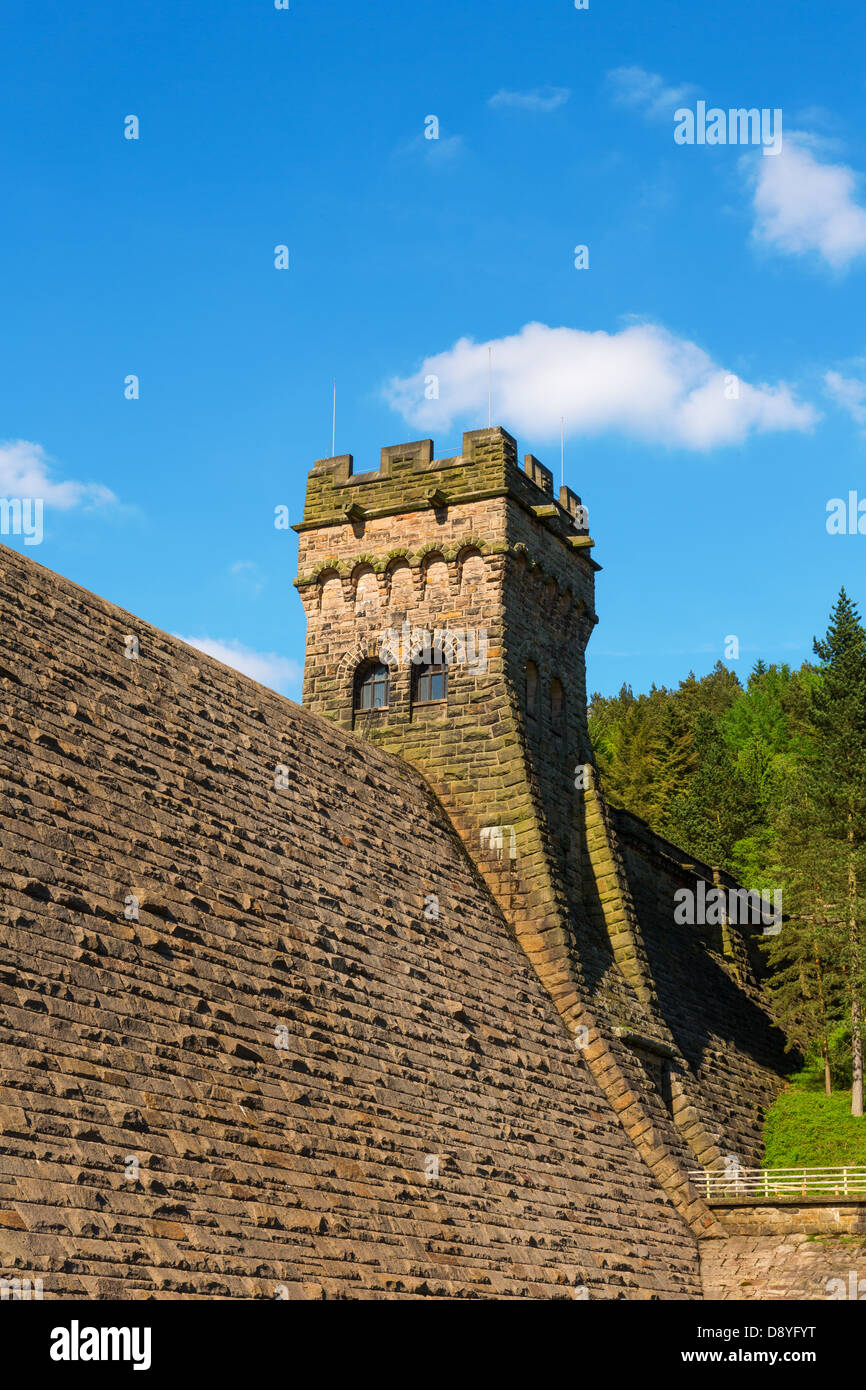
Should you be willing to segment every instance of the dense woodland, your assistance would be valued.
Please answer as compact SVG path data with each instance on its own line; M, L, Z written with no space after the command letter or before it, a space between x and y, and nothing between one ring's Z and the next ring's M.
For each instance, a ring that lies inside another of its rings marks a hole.
M636 697L625 685L615 698L592 697L589 710L592 741L607 798L646 819L653 829L710 865L726 867L746 886L770 896L781 887L784 919L780 934L762 939L771 969L766 992L775 1018L806 1063L805 1078L827 1090L851 1086L851 1114L862 1116L862 1013L866 982L866 634L857 609L843 589L832 611L825 637L814 640L814 661L798 668L757 662L745 685L721 662L699 681L692 672L676 689L657 688Z

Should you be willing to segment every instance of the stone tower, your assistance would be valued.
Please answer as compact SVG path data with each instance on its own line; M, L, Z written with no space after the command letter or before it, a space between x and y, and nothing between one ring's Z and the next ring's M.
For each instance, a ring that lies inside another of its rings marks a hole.
M555 499L551 472L529 454L520 469L515 440L501 427L464 433L462 456L435 460L431 440L384 448L378 471L355 474L351 455L317 462L309 476L297 581L308 622L303 703L405 757L423 770L471 853L512 916L528 907L537 932L540 887L580 893L581 864L574 833L580 767L587 759L585 648L594 623L594 563L581 500L565 486ZM364 676L381 663L379 688L363 689Z
M638 1148L694 1231L704 1233L713 1223L687 1173L717 1163L733 1146L754 1160L761 1095L776 1087L775 1060L756 1064L753 1031L761 1042L769 1023L757 1012L753 945L731 930L720 943L694 935L673 941L671 905L675 886L714 873L608 808L596 783L587 731L585 649L595 623L593 546L580 498L564 486L555 498L551 472L530 454L519 467L515 441L504 429L490 428L464 433L461 456L436 459L430 439L383 448L379 470L354 474L351 454L318 461L310 473L299 537L299 589L308 623L303 704L408 760L422 771L556 1005L565 1026ZM743 1047L725 1021L744 990L750 990ZM714 1033L706 1025L706 1001L724 997L732 999ZM731 1120L727 1081L737 1068L736 1094L755 1097ZM436 895L436 883L419 884L419 902ZM688 990L697 990L693 1007L683 1003Z

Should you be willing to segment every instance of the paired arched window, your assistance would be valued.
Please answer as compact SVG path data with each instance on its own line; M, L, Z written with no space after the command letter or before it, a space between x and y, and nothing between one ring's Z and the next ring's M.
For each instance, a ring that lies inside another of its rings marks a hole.
M357 672L355 680L354 707L357 712L385 708L389 705L390 676L389 667L381 663L369 662L362 665Z
M534 661L530 660L526 663L524 675L524 702L527 715L534 716L547 715L540 707L539 674L537 666ZM550 699L549 712L551 725L555 731L561 730L565 720L565 693L563 684L558 677L552 677L550 684Z
M420 704L444 701L447 696L447 666L443 663L423 663L414 668L414 690L413 697L414 703Z

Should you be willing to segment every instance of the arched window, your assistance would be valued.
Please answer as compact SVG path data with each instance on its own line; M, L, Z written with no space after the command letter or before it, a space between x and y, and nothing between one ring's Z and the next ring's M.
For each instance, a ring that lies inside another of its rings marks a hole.
M528 661L525 668L525 706L527 714L532 715L536 713L538 679L538 671L534 662Z
M389 668L384 664L367 662L359 668L355 680L354 708L358 711L363 711L388 707L389 701Z
M415 668L415 677L414 702L422 704L445 700L447 696L447 666L443 663L422 663Z
M553 678L550 691L551 705L551 721L555 730L561 729L564 715L564 690L561 681L557 678Z

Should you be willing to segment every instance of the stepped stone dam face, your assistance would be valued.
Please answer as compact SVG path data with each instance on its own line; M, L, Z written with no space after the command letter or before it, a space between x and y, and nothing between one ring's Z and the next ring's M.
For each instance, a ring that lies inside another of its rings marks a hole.
M565 488L554 503L549 473L531 455L519 470L512 437L494 428L465 435L460 459L435 460L429 440L385 450L379 471L355 476L348 456L315 465L301 524L298 588L309 620L303 709L7 548L0 549L0 1280L41 1280L43 1298L678 1298L739 1295L743 1235L725 1226L688 1176L694 1168L759 1159L761 1111L781 1087L787 1063L759 998L760 955L749 929L674 926L673 892L702 880L726 881L603 800L586 735L584 649L595 621L594 572L580 499ZM382 634L460 629L455 663L382 660ZM702 1278L700 1250L717 1252Z
M698 1296L696 1243L633 1146L567 1035L549 998L421 778L410 767L3 548L1 569L3 694L2 1159L0 1163L0 1266L4 1275L43 1279L44 1297L273 1297L281 1284L291 1297L526 1296ZM139 638L138 659L125 659L127 634ZM438 920L423 916L429 894L438 896ZM276 765L287 767L287 788L274 788Z

